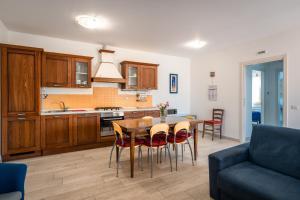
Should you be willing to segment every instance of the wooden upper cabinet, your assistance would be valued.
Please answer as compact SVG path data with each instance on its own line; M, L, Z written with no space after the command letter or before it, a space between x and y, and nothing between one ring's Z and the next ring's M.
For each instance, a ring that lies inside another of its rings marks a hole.
M41 119L41 137L42 149L45 150L50 150L57 149L65 147L69 147L72 146L73 142L72 125L72 116L70 115L55 115L53 116L42 116Z
M81 145L96 144L94 143L100 142L100 115L98 114L81 114L83 115L78 115L74 117L74 145Z
M81 58L75 57L73 58L72 59L72 87L76 87L85 88L83 87L90 88L91 86L91 59L89 58Z
M71 85L71 58L65 55L55 54L57 53L50 53L46 52L43 54L42 69L42 86L45 87L70 87Z
M139 78L140 84L140 89L152 90L157 89L157 67L155 66L142 66L140 70L140 80Z
M68 88L87 87L87 88L91 87L91 61L92 57L81 56L66 54L55 53L49 52L43 52L42 73L42 87L61 87Z
M122 85L122 89L129 90L152 90L157 89L157 70L158 64L144 63L137 62L131 61L123 61L122 63L121 61L122 70L122 74L123 76L126 80L125 84Z
M2 116L12 116L39 115L40 101L40 76L41 56L41 52L39 49L20 47L9 46L1 48L2 60L2 101Z

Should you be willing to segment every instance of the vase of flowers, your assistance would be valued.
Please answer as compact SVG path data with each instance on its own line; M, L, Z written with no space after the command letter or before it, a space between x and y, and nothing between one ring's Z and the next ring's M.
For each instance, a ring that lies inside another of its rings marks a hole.
M169 107L169 103L167 101L166 103L162 103L158 104L158 106L156 107L158 107L160 111L160 115L161 121L165 121L167 116L167 108Z

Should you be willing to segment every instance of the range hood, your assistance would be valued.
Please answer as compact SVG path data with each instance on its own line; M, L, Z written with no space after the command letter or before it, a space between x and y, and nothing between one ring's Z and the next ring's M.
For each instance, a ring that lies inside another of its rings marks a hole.
M114 64L114 51L110 50L103 49L99 50L99 52L101 57L101 61L97 70L95 77L92 77L92 82L101 82L120 83L125 83L125 79L122 76L117 68Z

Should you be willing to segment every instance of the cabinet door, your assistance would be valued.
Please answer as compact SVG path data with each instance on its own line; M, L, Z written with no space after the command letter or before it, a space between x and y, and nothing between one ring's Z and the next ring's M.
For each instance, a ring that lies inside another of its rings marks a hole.
M40 116L30 116L28 117L15 117L3 118L2 123L3 127L2 128L3 132L2 138L3 140L2 145L3 155L12 154L17 154L40 150Z
M3 55L2 56L3 61L2 62L2 114L5 116L32 115L39 115L40 96L39 98L40 88L40 65L41 53L32 50L8 48L4 48L2 51Z
M57 115L53 116L42 116L42 121L41 126L42 134L41 132L42 140L41 138L42 144L42 149L48 150L51 149L55 149L72 146L70 145L72 145L73 136L72 138L72 117L69 115Z
M73 58L72 61L72 87L76 87L87 88L91 87L91 61L90 59L80 58Z
M155 110L151 111L145 111L145 116L151 116L155 118L160 117L160 114L158 110Z
M45 87L71 87L71 60L68 56L55 54L51 53L45 53L43 54L42 73L42 85Z
M132 90L137 90L139 86L139 69L138 65L129 63L125 63L127 64L122 64L122 75L126 80L125 84L123 85L123 89Z
M157 89L157 67L153 66L142 66L140 69L140 80L139 89L144 89L148 90L153 89Z
M82 115L77 115L75 119L74 120L74 141L75 145L81 145L94 144L98 142L100 142L100 116L97 114L86 114Z

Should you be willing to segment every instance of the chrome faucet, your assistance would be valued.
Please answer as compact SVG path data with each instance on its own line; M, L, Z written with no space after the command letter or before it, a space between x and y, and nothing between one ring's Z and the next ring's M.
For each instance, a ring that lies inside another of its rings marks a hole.
M64 112L65 110L66 112L67 108L64 102L62 101L59 102L59 103L61 106Z

